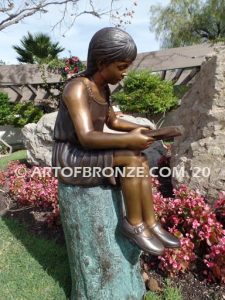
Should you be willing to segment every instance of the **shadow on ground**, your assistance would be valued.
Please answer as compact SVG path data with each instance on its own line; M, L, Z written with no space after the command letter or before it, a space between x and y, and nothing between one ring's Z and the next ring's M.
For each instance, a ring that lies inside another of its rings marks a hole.
M2 219L5 223L11 232L25 247L30 254L35 258L47 273L50 276L55 280L64 291L68 299L70 295L71 283L71 279L67 254L66 248L65 244L60 246L55 244L55 242L41 239L41 240L34 236L28 233L26 225L22 224L15 220L11 220L4 216Z

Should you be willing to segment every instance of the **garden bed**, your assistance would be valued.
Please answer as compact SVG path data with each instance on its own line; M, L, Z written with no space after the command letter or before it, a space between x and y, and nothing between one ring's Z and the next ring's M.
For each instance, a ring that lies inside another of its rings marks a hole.
M49 213L40 208L32 206L23 207L19 206L17 202L13 199L9 199L7 193L0 192L0 216L3 215L8 218L19 221L21 223L25 224L29 233L33 234L38 237L48 240L54 240L58 244L65 244L64 236L61 224L59 224L56 226L49 226L47 221L49 216Z

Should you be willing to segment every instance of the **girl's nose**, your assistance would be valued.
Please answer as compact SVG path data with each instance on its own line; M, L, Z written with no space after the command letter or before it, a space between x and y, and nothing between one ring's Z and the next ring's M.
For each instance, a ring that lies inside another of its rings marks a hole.
M126 75L127 77L127 73L125 72L123 72L122 75L123 79Z

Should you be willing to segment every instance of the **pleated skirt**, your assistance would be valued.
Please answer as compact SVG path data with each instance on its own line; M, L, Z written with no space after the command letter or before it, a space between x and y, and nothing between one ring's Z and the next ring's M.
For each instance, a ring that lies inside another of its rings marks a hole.
M68 142L60 142L56 141L53 146L52 157L52 163L53 171L55 175L62 183L90 187L102 185L110 185L115 186L119 184L117 179L115 178L113 170L113 150L87 150Z

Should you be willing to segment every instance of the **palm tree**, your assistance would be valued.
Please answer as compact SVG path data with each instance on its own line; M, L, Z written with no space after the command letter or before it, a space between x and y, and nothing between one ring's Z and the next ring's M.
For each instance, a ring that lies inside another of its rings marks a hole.
M14 45L13 47L19 55L17 58L18 61L24 63L36 64L37 63L47 63L52 60L58 58L58 54L64 50L64 48L60 47L58 42L54 43L52 42L50 37L47 34L39 33L32 35L29 31L27 35L22 37L21 42L22 46L18 46Z

